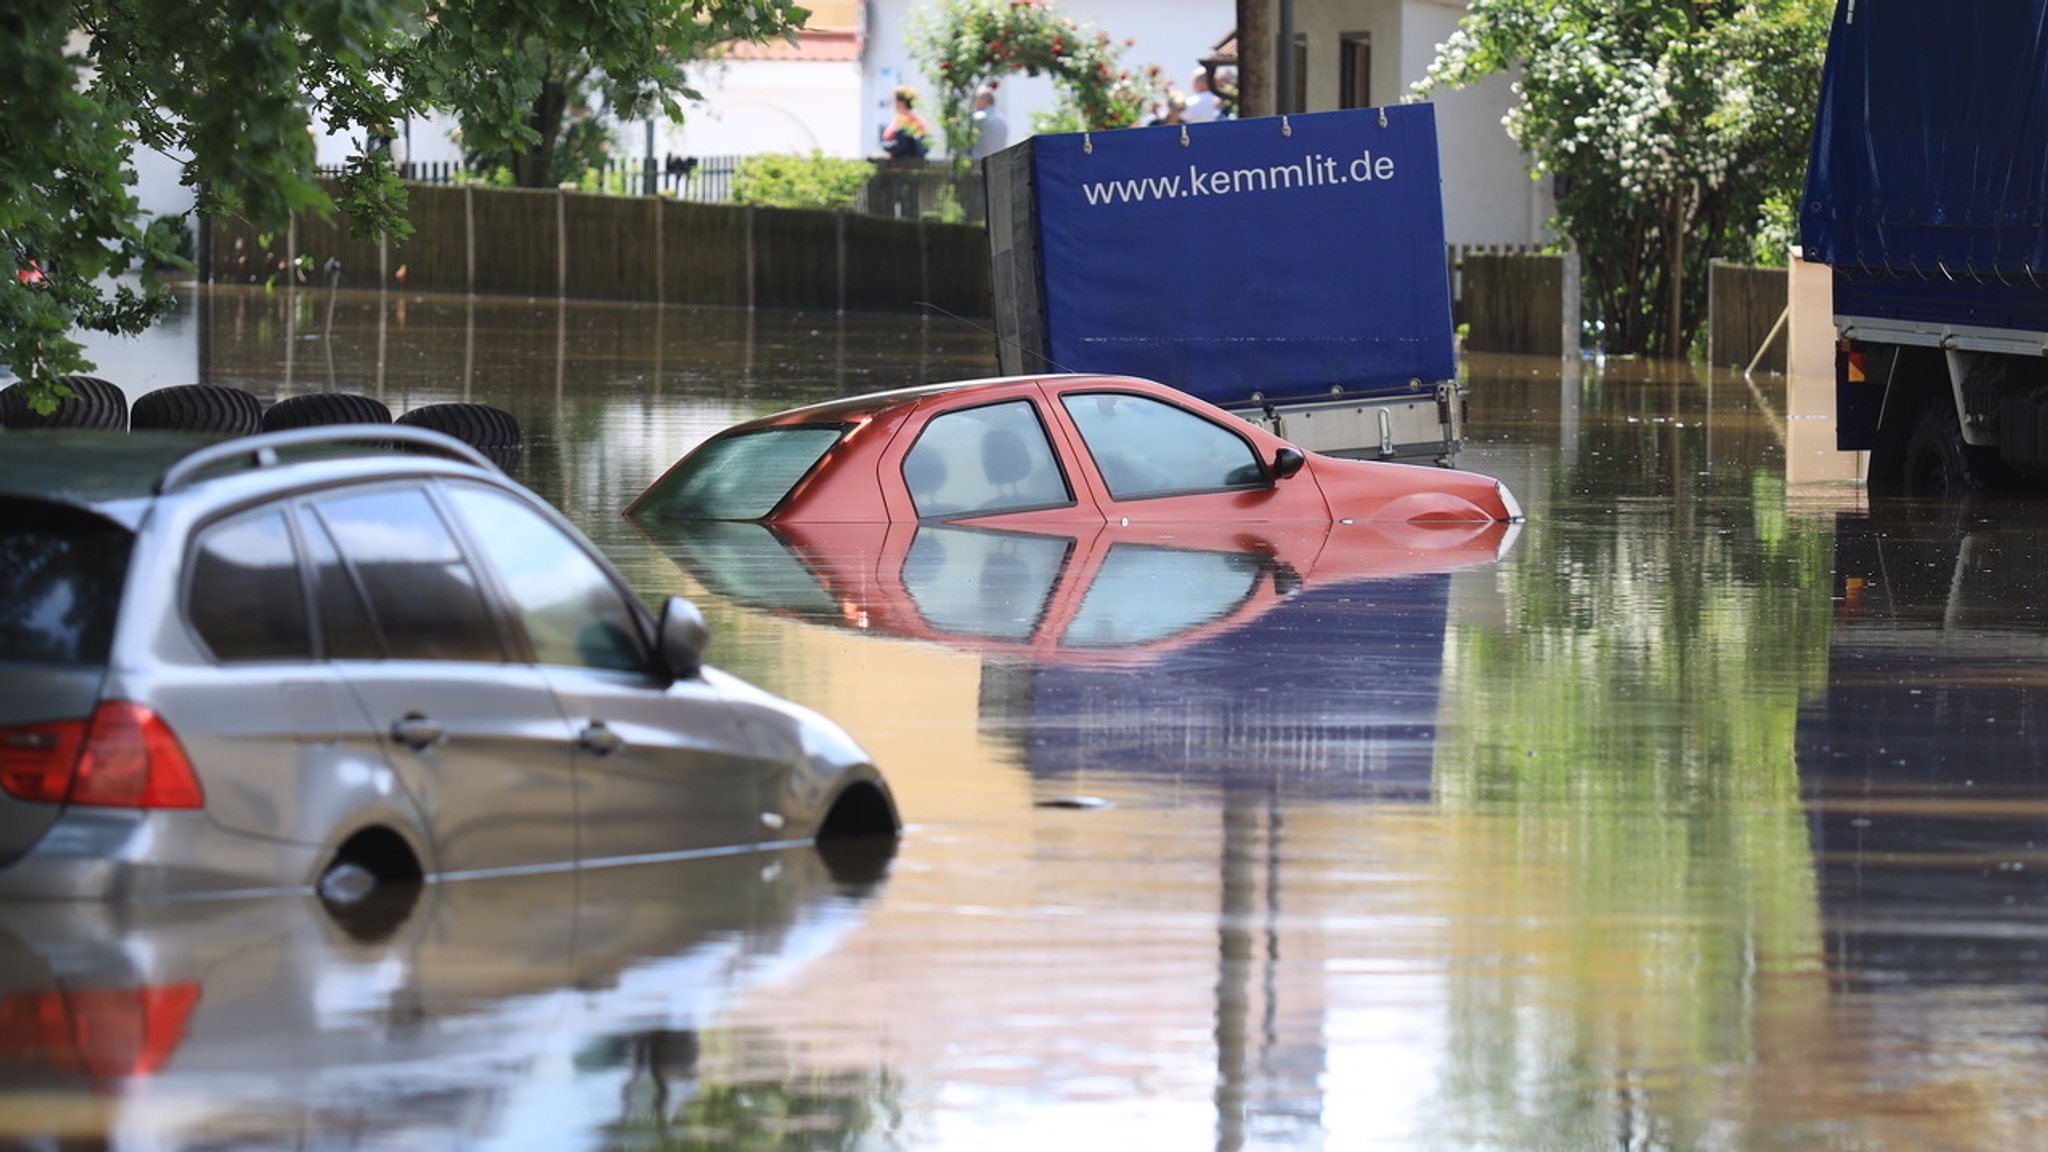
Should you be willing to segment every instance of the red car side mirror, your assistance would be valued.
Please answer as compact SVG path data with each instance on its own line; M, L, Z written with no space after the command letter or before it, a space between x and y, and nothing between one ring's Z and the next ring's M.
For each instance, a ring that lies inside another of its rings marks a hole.
M1276 479L1286 479L1298 473L1306 463L1306 455L1293 447L1283 446L1276 450L1272 465Z

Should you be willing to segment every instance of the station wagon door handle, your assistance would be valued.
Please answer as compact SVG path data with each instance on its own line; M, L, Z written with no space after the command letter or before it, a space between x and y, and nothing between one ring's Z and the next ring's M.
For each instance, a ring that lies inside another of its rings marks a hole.
M601 721L592 721L578 734L578 744L584 749L598 756L608 755L625 746L625 740Z
M394 739L414 751L420 751L442 741L446 735L445 729L426 717L418 714L410 714L391 725L391 734Z

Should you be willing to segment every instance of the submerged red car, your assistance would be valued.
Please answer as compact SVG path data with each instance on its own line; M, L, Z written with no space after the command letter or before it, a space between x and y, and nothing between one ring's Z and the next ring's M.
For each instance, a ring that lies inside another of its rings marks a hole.
M1494 563L1513 547L1520 525L1487 521L1419 523L1378 521L1347 524L1187 524L1152 530L1111 523L1016 532L953 524L780 524L698 522L649 531L647 538L687 574L718 596L790 618L877 635L936 643L986 657L1027 659L1041 666L1124 666L1152 663L1189 648L1214 643L1300 601L1354 595L1359 604L1378 602L1415 607L1406 597L1457 571ZM1398 623L1373 632L1383 639L1419 623L1404 610Z
M1476 473L1309 453L1229 412L1157 382L1123 376L1047 375L943 383L827 402L741 422L691 450L627 507L626 515L645 520L740 520L779 524L938 521L1024 529L1081 523L1166 524L1199 521L1519 521L1522 510L1504 483Z

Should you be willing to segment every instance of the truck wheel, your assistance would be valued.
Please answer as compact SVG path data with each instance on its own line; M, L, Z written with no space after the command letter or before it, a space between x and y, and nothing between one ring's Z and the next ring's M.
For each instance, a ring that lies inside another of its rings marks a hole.
M1953 497L1986 489L1990 484L1993 462L1964 442L1953 400L1946 396L1936 396L1922 409L1907 440L1904 453L1903 490L1909 496Z

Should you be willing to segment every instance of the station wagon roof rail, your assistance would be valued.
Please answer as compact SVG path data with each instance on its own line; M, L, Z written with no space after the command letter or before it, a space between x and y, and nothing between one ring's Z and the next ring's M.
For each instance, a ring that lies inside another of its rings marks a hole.
M356 424L320 426L266 433L206 446L180 459L164 471L152 490L159 496L186 488L208 471L241 459L250 468L274 467L283 462L280 452L300 449L353 448L349 455L415 454L425 452L494 471L498 467L477 450L443 434L426 429L396 424Z

